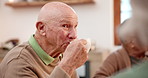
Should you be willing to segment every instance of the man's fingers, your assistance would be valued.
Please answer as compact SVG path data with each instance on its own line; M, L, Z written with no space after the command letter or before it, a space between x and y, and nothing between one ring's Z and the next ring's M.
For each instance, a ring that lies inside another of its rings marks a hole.
M84 39L80 39L81 43L84 45L88 44L86 43L88 42Z

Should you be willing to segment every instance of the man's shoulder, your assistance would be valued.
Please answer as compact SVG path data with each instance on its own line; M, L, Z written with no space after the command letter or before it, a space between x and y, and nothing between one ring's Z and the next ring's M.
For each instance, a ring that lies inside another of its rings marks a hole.
M23 56L20 56L25 53L27 51L26 47L30 47L29 46L28 42L27 42L20 44L9 51L6 55L3 60L8 63L9 62L14 59L17 59ZM23 52L24 52L24 53L23 54Z

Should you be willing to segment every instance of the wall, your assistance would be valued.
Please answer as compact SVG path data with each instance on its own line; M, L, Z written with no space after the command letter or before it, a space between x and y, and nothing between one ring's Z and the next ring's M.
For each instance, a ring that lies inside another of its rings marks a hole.
M80 38L89 38L96 42L97 47L100 47L112 49L114 47L113 42L113 0L95 0L96 3L94 4L75 5L71 5L75 10L77 13L79 17L78 36ZM5 0L0 0L0 42L6 41L7 40L11 38L19 38L21 42L26 41L27 41L31 34L33 34L35 31L35 26L36 18L41 7L37 7L19 8L15 8L9 7L4 5Z

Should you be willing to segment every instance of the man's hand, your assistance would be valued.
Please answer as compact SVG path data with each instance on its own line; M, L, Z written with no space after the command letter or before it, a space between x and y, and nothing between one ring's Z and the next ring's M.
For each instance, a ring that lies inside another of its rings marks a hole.
M87 51L86 47L87 41L82 39L80 40L75 40L70 43L67 47L63 55L63 58L60 63L59 66L60 67L65 71L71 76L72 74L75 70L76 69L82 65L86 62L88 56L87 55Z

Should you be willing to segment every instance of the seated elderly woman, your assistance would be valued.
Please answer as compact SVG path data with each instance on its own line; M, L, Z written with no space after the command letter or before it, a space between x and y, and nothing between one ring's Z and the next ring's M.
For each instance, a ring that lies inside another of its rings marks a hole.
M128 20L122 24L119 29L119 36L122 44L122 48L118 50L115 52L114 52L107 57L107 58L99 68L96 73L94 77L95 78L104 78L109 77L113 75L118 73L120 71L126 68L130 68L134 65L142 62L145 57L145 54L146 50L144 46L140 46L139 39L136 37L139 35L136 35L136 30L134 30L126 29L126 26L123 25L128 25L124 23L126 23L130 21L131 20Z

